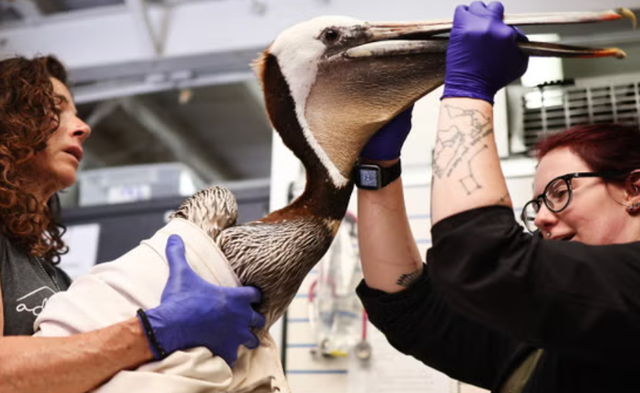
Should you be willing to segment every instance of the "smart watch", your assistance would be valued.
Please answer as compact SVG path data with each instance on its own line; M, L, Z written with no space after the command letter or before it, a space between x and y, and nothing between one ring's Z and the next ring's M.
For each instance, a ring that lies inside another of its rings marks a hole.
M385 167L375 164L370 164L356 163L353 173L353 179L354 183L358 188L368 190L379 190L395 180L401 175L401 164L399 159L396 163L389 167Z

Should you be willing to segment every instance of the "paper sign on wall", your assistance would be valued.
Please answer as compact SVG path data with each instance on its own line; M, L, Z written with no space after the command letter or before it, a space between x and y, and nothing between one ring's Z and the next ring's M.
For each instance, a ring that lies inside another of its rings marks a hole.
M97 259L100 230L100 225L96 223L86 224L69 226L66 233L64 234L63 239L69 248L69 252L61 257L61 262L59 266L64 271L73 279L88 272L96 263Z

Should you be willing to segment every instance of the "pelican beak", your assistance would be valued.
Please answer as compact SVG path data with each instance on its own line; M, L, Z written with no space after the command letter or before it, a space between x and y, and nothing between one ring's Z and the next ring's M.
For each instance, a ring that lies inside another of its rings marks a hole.
M345 34L348 39L331 48L319 63L317 75L306 102L305 117L317 141L327 153L330 159L346 177L349 172L357 155L370 137L381 127L410 105L442 84L445 75L447 38L436 36L451 30L452 21L434 21L409 23L366 23L355 25ZM604 12L508 15L503 19L510 25L563 24L596 22L628 18L635 22L635 17L628 9ZM624 51L615 48L599 49L580 48L564 45L534 42L523 42L518 44L523 52L535 56L576 57L591 58L607 56L624 57ZM355 152L350 155L344 151Z
M373 56L389 56L445 52L447 44L447 39L434 36L448 32L452 29L452 21L433 21L429 22L395 23L371 23L366 25L369 37L369 42L347 50L342 54L346 57L352 59ZM542 13L536 14L505 15L503 20L507 24L516 26L591 23L616 20L624 18L631 20L635 29L636 21L634 13L625 8L601 12ZM626 54L618 48L585 48L566 45L537 42L522 42L518 44L523 53L533 56L590 58L605 57L625 58Z

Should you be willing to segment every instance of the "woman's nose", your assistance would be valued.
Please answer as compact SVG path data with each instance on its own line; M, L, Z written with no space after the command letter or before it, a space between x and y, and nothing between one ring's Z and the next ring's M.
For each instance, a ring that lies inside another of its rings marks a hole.
M73 129L73 136L80 137L82 143L83 142L90 136L91 132L91 127L79 118L75 118L77 119L77 123L75 127Z
M534 224L539 230L543 231L551 227L556 224L558 220L556 214L552 212L548 209L544 203L542 203L538 212L535 217Z

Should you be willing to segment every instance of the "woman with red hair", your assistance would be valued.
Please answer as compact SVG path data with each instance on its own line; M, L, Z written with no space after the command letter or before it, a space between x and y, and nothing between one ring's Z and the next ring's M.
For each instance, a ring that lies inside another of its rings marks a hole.
M130 369L152 360L161 359L175 351L203 346L233 366L240 345L255 349L260 343L250 329L264 326L264 318L253 310L251 304L260 301L260 291L251 287L225 288L209 284L192 271L185 259L183 242L177 237L169 237L166 252L169 268L169 277L159 306L148 310L140 310L128 320L100 330L68 337L32 337L34 322L51 296L68 288L70 281L67 275L55 266L66 249L62 237L65 229L58 220L58 199L55 193L74 184L83 153L82 144L91 134L91 128L78 118L73 99L67 86L67 76L64 66L52 56L30 59L17 57L0 61L0 390L4 393L51 393L55 392L76 393L90 391L122 370Z
M527 58L519 51L515 41L524 39L517 30L503 23L502 4L474 2L469 6L457 7L447 51L446 73L433 158L431 190L432 247L427 253L425 266L414 242L405 210L401 179L377 191L358 190L358 232L364 277L358 291L371 320L397 349L458 380L500 393L613 393L637 391L640 345L640 132L637 127L607 124L575 127L540 142L533 197L521 215L533 235L526 233L516 219L493 136L493 97L498 90L522 75L527 66ZM411 124L399 118L376 133L361 154L383 166L394 165Z
M630 202L628 197L640 194L637 183L640 179L640 133L637 126L628 126L612 124L600 124L574 127L544 139L537 146L538 166L534 187L537 197L525 205L521 217L530 232L540 231L543 236L551 239L579 241L588 244L615 244L636 241L640 231L640 224L636 212L640 207L636 201ZM603 188L600 193L586 192L592 188ZM580 198L580 204L571 203L574 198Z

